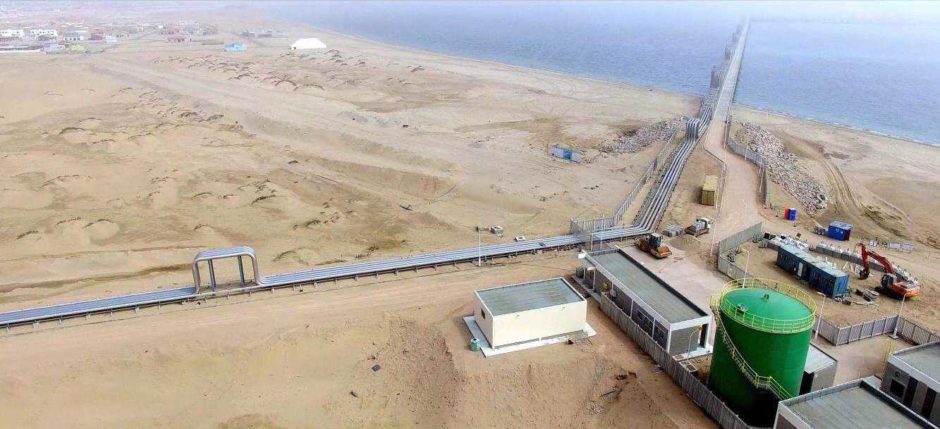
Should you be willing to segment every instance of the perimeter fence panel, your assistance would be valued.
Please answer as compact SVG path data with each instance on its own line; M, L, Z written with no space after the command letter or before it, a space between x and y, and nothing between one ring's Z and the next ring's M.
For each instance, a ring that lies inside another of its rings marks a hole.
M646 353L651 357L674 382L678 386L701 408L724 429L753 429L742 420L701 381L680 362L676 360L639 326L604 293L590 290L590 294L594 297L602 311Z
M762 227L762 223L759 222L747 228L746 228L719 242L719 255L723 255L730 250L736 248L745 243L753 240L762 237L763 233Z

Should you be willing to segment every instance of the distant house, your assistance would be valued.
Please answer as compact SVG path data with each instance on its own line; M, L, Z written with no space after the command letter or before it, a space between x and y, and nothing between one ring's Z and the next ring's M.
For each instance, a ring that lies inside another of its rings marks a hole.
M182 43L187 41L187 36L178 34L174 34L167 37L167 41L171 43Z
M64 41L69 42L75 42L87 40L85 34L81 33L66 33L63 38Z
M30 29L30 35L37 38L58 38L58 31L54 29Z
M242 43L232 43L224 46L224 51L229 52L242 52L246 51L246 45Z
M0 39L22 39L26 33L21 29L2 29L0 32Z
M290 48L292 50L305 50L322 49L326 49L326 45L317 38L303 38L299 39L292 44Z
M116 35L108 34L104 36L104 40L106 43L111 44L117 43L118 38Z
M69 44L67 51L70 53L84 53L88 50L82 45L78 44L71 44L70 46Z

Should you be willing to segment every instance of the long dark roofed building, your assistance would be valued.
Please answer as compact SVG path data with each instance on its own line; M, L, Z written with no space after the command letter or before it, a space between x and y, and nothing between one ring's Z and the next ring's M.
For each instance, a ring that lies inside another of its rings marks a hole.
M593 288L609 288L611 299L659 344L673 356L680 355L686 357L696 356L708 352L707 338L711 320L709 313L697 306L640 263L620 249L598 251L587 255L581 260L588 273L585 281Z

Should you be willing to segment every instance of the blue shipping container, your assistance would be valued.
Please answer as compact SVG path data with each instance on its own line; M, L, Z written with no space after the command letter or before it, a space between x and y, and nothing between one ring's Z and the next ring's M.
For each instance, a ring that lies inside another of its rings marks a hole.
M830 238L843 241L847 241L850 240L852 230L853 226L844 222L838 221L833 221L829 226L827 232L827 236Z
M776 264L783 269L803 279L807 279L810 272L810 268L819 260L806 252L800 249L790 245L783 245L779 247Z
M845 296L848 292L848 275L842 271L834 267L827 265L820 266L815 264L810 270L808 282L810 286L833 298Z
M224 50L227 52L242 52L246 51L246 45L241 43L234 43L226 45L225 44Z

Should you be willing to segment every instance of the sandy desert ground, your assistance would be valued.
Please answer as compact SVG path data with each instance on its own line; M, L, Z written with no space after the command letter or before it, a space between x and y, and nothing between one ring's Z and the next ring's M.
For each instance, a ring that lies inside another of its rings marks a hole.
M305 269L316 265L474 245L476 225L502 225L508 242L514 235L543 236L566 232L568 218L609 212L627 193L659 148L654 146L634 155L609 156L596 149L624 130L692 113L696 101L690 97L579 79L551 73L407 51L315 31L295 33L322 37L330 50L291 54L286 48L291 39L269 39L270 46L252 44L247 53L222 53L217 45L172 46L156 35L120 44L102 54L3 56L4 108L0 115L0 214L5 219L0 234L3 304L26 305L191 283L185 267L197 250L241 244L255 247L265 273ZM551 160L547 149L557 142L586 150L591 162L579 165ZM236 20L219 38L250 25ZM486 243L501 240L487 234Z
M0 416L9 427L158 427L231 428L341 427L370 428L417 427L658 427L667 428L712 427L711 421L635 345L592 304L588 321L599 333L573 345L562 344L490 359L468 350L469 333L460 317L473 311L471 292L481 287L535 280L572 271L577 261L569 254L557 256L517 259L513 265L480 269L463 267L427 271L398 280L359 285L352 281L342 282L333 290L282 291L208 302L205 307L191 304L161 310L147 309L135 317L118 322L92 323L6 337L0 342L3 370L0 374Z
M98 55L0 55L0 250L0 310L191 284L189 261L198 250L242 244L256 248L265 274L322 265L475 245L477 225L506 227L506 237L482 236L486 243L566 232L568 218L608 213L628 192L660 148L659 143L634 154L612 155L597 150L622 132L693 113L699 101L694 97L392 47L257 17L191 14L190 19L214 19L225 41L246 28L284 28L294 36L320 37L329 50L290 54L290 38L250 41L247 53L223 53L218 45L172 45L156 34L122 42ZM466 351L468 336L459 317L470 312L472 289L569 274L577 262L571 254L519 258L511 264L478 269L459 267L299 291L292 290L116 315L123 322L69 321L33 332L19 330L0 339L0 417L11 427L577 427L707 427L714 426L647 357L593 306L588 319L599 335L581 344L556 346L493 360ZM859 234L916 241L916 253L895 256L924 280L924 295L905 308L928 327L940 328L936 258L940 225L936 218L940 149L744 108L735 108L735 120L760 124L785 140L811 173L834 191L833 209L797 223L802 229L837 218L856 224ZM662 223L685 224L702 214L720 219L715 235L671 240L677 256L654 267L702 306L724 280L707 270L712 242L757 219L781 231L795 228L756 201L756 169L710 143L695 150ZM719 209L696 204L703 175L726 173L726 190ZM585 150L589 163L573 164L551 160L547 149L556 142ZM880 351L846 367L860 373L879 366ZM782 193L775 205L792 206L793 199ZM221 266L218 273L233 281L231 267Z
M267 45L251 44L247 54L225 54L216 46L169 46L159 35L130 40L95 56L0 56L0 78L11 88L0 95L9 107L0 112L0 216L1 271L0 310L190 284L189 262L197 250L240 244L257 248L264 273L305 269L316 265L474 245L476 224L505 226L507 238L483 237L485 243L566 232L568 218L608 212L626 195L660 147L656 144L634 155L603 155L597 148L624 131L693 113L697 101L692 97L591 81L545 72L408 51L307 29L301 34L320 37L331 50L304 54L287 53L288 38ZM712 422L669 381L640 350L592 307L589 321L600 333L588 342L537 350L515 359L486 359L465 349L469 337L459 317L470 311L472 289L567 274L576 264L572 254L482 270L450 269L310 289L129 312L108 323L99 316L46 326L41 333L17 330L2 341L2 424L17 427L204 427L227 428L334 427L610 427L627 422L636 426L709 427ZM578 165L551 160L547 149L556 142L585 150L590 162ZM222 33L265 24L234 19ZM230 266L219 270L234 279Z
M812 218L804 216L795 223L782 221L779 207L795 207L795 199L778 189L772 201L777 209L759 208L758 212L770 229L783 233L801 231L812 243L823 242L849 249L859 240L874 238L886 241L906 241L914 243L916 249L910 254L884 249L878 250L894 263L909 270L921 280L922 295L905 304L904 313L933 330L940 330L940 313L936 310L940 300L940 268L935 262L940 254L940 218L934 215L940 208L936 193L940 191L940 173L935 167L940 164L940 148L821 123L736 107L734 121L756 123L770 130L784 141L788 151L797 154L802 168L829 190L830 207ZM847 323L854 323L872 318L863 315L896 313L899 303L895 300L882 300L877 309L841 308L830 306L831 318ZM813 226L826 225L833 220L843 220L855 225L852 242L841 242L810 234ZM874 285L873 281L862 282L852 277L850 284ZM749 167L755 172L749 176L756 177L756 169Z

